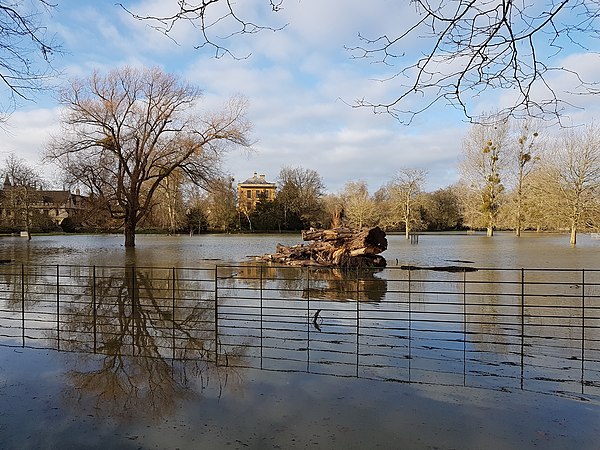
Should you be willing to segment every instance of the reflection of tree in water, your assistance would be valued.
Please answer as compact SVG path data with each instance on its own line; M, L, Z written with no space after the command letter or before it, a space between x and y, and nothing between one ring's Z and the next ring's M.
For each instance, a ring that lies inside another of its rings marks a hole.
M231 366L216 365L214 351L215 339L213 299L173 299L172 292L191 290L179 279L174 287L173 278L166 276L169 270L153 269L141 270L128 267L122 273L114 273L114 269L104 269L94 277L95 286L89 286L88 293L92 293L92 301L70 302L68 308L63 314L72 319L63 324L64 334L61 344L64 350L80 351L84 349L106 355L100 359L81 360L83 366L68 373L74 389L70 394L78 401L86 400L95 402L96 410L108 415L127 418L134 409L136 415L145 414L155 419L172 414L181 399L194 397L211 384L221 389L230 380ZM230 349L226 360L233 362L242 349ZM86 366L91 363L100 366L92 369Z
M375 275L383 269L349 269L318 267L302 267L276 266L250 263L236 267L235 279L253 289L271 289L292 295L299 294L302 298L339 300L344 301L367 301L376 302L383 301L387 290L387 281Z
M518 328L520 321L520 310L517 303L518 297L514 291L518 288L510 282L510 272L502 272L494 270L479 271L476 275L467 275L467 283L477 282L476 287L476 294L469 293L467 297L468 329L473 348L485 353L508 354L515 350L511 345L516 343L515 339L519 336Z
M44 298L48 296L48 291L46 282L47 278L43 272L43 268L19 264L2 266L0 273L0 289L3 294L3 298L6 302L6 306L12 310L22 309L23 295L23 291L29 303L35 303L39 295Z

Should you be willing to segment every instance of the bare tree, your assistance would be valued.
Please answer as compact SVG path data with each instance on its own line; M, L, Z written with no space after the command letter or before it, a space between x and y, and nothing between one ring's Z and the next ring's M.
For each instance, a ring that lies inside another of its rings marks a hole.
M544 0L533 2L518 0L410 0L417 10L417 17L409 26L394 33L371 37L359 35L362 44L349 49L355 57L378 61L390 66L398 62L398 69L388 80L400 85L393 99L379 103L360 100L356 104L372 108L377 112L387 112L401 120L410 122L414 116L441 101L459 107L467 118L478 120L470 104L472 98L481 97L487 90L502 89L514 96L513 103L502 112L504 116L559 117L564 108L571 106L554 88L549 76L557 72L567 73L575 78L577 86L575 93L598 95L598 80L585 80L577 73L565 67L558 59L567 46L577 46L583 51L587 50L584 43L597 38L600 31L597 18L600 13L600 3L583 0ZM415 39L425 49L417 54L406 49L414 46ZM406 109L417 98L424 98L426 103L418 102L419 108Z
M61 93L61 102L65 108L62 134L53 137L47 148L47 157L61 168L72 185L83 185L96 197L101 198L113 217L122 221L125 233L125 247L135 247L136 226L150 210L155 192L167 177L177 170L189 181L201 186L207 186L220 175L220 161L229 143L249 147L248 134L251 127L244 117L246 102L242 99L232 99L221 111L203 116L196 110L200 95L198 88L183 82L173 75L166 74L157 68L147 69L122 68L111 72L105 76L95 73L87 79L74 81Z
M52 74L51 59L54 54L60 51L58 44L47 33L46 27L42 23L43 12L50 10L56 6L45 0L13 0L0 3L0 80L4 87L3 101L0 105L0 120L15 107L19 100L30 100L34 92L44 88L44 84Z
M550 168L552 164L547 154L546 157L541 158L532 171L525 179L525 187L523 191L523 224L538 231L553 230L559 230L564 227L565 220L562 205L561 195L558 183L554 182L549 183L549 172L555 173Z
M174 170L171 174L164 179L158 188L154 196L153 205L149 214L149 219L162 228L168 230L169 234L175 234L181 227L184 222L185 210L183 203L183 185L185 180L180 170Z
M435 230L439 231L455 229L461 226L463 219L460 213L459 201L456 186L449 186L424 195L423 203L423 214L428 230Z
M592 215L597 204L597 197L600 190L600 130L597 125L593 124L581 129L565 129L558 144L551 152L546 169L545 183L548 188L558 192L560 209L570 225L570 245L576 245L578 230L585 225L588 218Z
M419 169L403 168L398 173L389 186L390 199L393 209L393 214L398 217L405 227L405 235L406 239L410 239L410 234L417 220L415 206L418 197L421 193L427 174L426 170Z
M208 196L208 210L207 212L209 224L212 228L227 232L236 227L239 221L238 212L236 207L237 197L236 189L233 184L234 178L230 175L226 175L219 179L213 186Z
M525 180L534 168L539 159L540 147L540 141L539 136L540 124L527 119L519 122L516 132L516 144L514 147L513 158L517 167L515 192L516 200L515 225L515 232L516 236L520 236L522 231L523 215L523 205L525 193Z
M377 221L377 208L375 203L369 194L368 188L365 181L360 180L356 182L348 182L344 187L342 194L344 216L349 225L359 228L374 225Z
M509 121L502 120L493 125L473 124L463 144L463 159L460 165L460 170L463 178L471 189L480 196L479 212L483 215L488 237L493 235L502 199L501 195L504 190L503 177L507 162L507 142L509 134Z
M277 196L277 200L283 208L284 226L288 227L289 214L294 215L301 220L304 226L312 226L321 217L322 207L321 199L322 199L325 187L321 177L317 171L310 169L283 167L280 171L278 178L279 189Z
M343 199L338 194L328 194L323 196L322 201L323 216L321 222L325 228L336 228L342 226L342 219L344 210L343 203Z

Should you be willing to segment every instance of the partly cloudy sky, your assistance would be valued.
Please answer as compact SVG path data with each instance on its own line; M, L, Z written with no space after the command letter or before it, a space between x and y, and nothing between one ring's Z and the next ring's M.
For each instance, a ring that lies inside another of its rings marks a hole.
M56 0L57 6L47 20L49 29L62 44L64 52L53 63L63 73L58 81L89 75L94 68L103 71L127 65L156 66L179 75L203 88L206 108L214 107L239 93L248 99L255 143L251 152L232 150L225 162L225 169L241 182L257 171L274 182L282 166L315 169L322 176L328 192L339 192L347 181L365 180L372 193L393 178L400 168L419 168L428 170L427 191L447 186L458 181L457 167L460 158L462 141L469 127L463 116L451 106L441 104L421 114L409 125L404 125L388 115L374 114L370 109L350 107L359 99L386 101L398 93L398 80L380 82L395 69L366 60L354 59L346 48L359 45L358 34L369 37L398 33L415 19L414 7L406 0L285 0L282 11L271 12L268 0L237 0L239 15L256 23L284 29L234 37L223 43L240 59L228 57L214 58L214 48L194 48L200 42L199 29L182 22L169 38L153 30L148 23L135 20L113 1ZM1 132L0 159L14 152L49 175L52 169L40 163L40 156L50 133L57 132L60 114L56 95L50 92L38 97L36 102L22 104L12 115ZM594 77L599 66L598 56L577 47L562 52L555 63ZM167 13L177 6L177 0L123 1L128 10L141 13ZM596 97L577 98L584 109L573 111L575 121L592 120L599 103ZM481 111L499 108L511 98L510 93L499 93L495 97L476 100L473 107ZM555 80L565 91L574 90L574 79L558 73ZM419 41L406 41L406 53L419 54ZM225 23L214 29L215 36L225 36L227 31Z

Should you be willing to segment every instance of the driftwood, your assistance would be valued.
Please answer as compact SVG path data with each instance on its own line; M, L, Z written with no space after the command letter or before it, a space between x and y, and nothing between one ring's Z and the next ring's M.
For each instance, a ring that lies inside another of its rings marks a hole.
M259 259L265 261L271 261L284 264L305 266L310 265L348 267L385 267L386 263L385 258L379 254L387 249L387 241L385 232L378 227L355 230L340 227L326 230L314 229L302 231L303 240L311 242L305 244L299 244L289 247L278 244L276 248L276 253L265 255Z

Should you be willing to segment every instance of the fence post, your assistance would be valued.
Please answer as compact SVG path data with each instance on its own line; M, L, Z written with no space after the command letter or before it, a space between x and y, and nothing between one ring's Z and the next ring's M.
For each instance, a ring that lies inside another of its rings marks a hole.
M359 270L357 266L356 271L356 377L359 378L360 349L360 289Z
M218 338L219 334L218 319L218 265L215 265L214 274L214 310L215 332L215 363L218 367L219 359Z
M60 350L60 266L58 263L56 266L56 300L57 304L56 306L57 334L57 350L61 351Z
M176 281L176 271L175 267L172 267L172 358L174 361L176 352L175 351L176 340L175 337L175 332L176 310L176 289L175 285Z
M525 318L524 320L525 312L525 297L524 268L521 268L521 278L520 282L521 286L521 302L520 306L521 326L521 334L520 369L520 388L523 389L524 387L524 340L525 334L524 336Z
M408 274L408 381L411 382L412 376L411 378L412 358L412 314L411 291L411 268L407 268Z
M306 290L307 302L307 347L306 345L307 353L307 365L306 369L307 373L310 373L310 333L311 329L310 320L310 267L308 266L306 267L307 273L307 286ZM316 324L317 317L315 316L314 323Z
M263 266L261 263L259 273L260 293L259 291L260 299L260 368L263 369L263 346L264 338L263 333L264 335L263 328L264 327L263 320Z
M135 343L136 335L135 337L136 321L136 315L137 309L135 305L136 299L136 269L135 264L132 265L131 284L131 321L132 327L131 325L132 345L132 353L135 357Z
M22 346L25 347L25 276L24 265L22 262L21 267L21 294L22 312L21 316L22 334Z
M96 286L96 268L95 264L92 268L92 293L93 315L93 345L94 355L97 351L97 309Z
M581 297L582 295L581 302L582 313L581 322L581 394L584 395L585 377L585 269L582 269L582 274Z
M466 269L463 272L463 386L466 386L467 362L467 349L466 351L467 345L467 305L466 300L467 296L466 289Z

